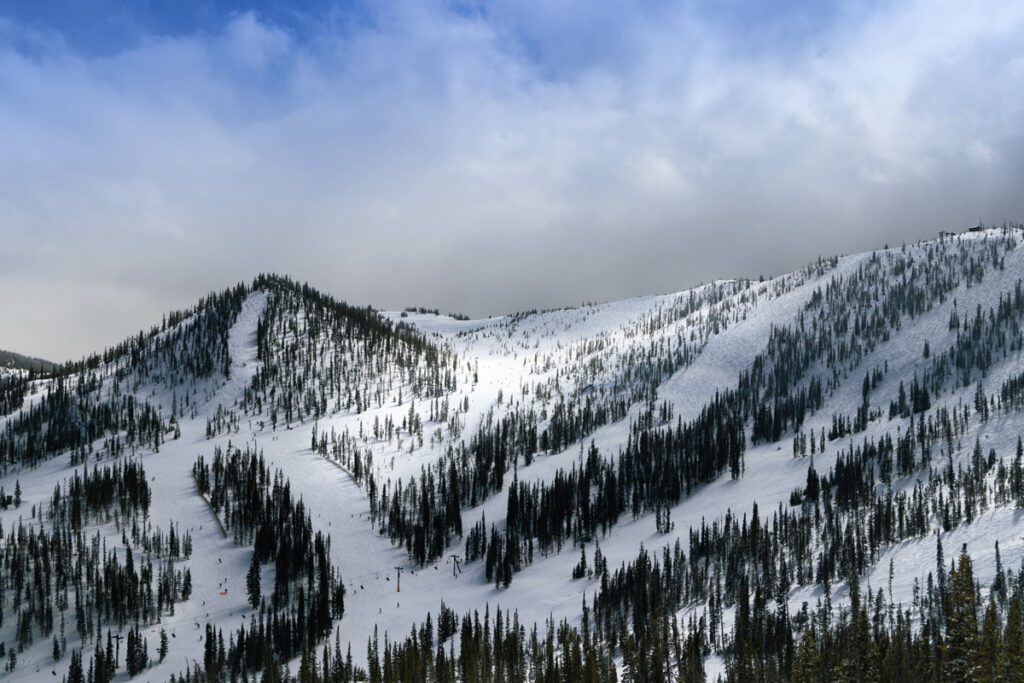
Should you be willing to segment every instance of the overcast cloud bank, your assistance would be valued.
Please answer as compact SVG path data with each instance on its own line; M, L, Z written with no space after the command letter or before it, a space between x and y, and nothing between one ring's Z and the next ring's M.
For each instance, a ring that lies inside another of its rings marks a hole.
M500 10L469 4L383 3L348 11L328 7L293 24L245 11L188 33L144 34L123 48L100 52L79 47L61 31L14 18L0 19L0 315L0 346L61 361L101 348L204 294L265 271L285 272L353 302L388 307L423 305L479 315L681 289L712 278L779 272L826 253L868 249L982 221L1024 220L1024 2L903 2L881 8L853 3L819 16L795 7L780 20L657 5L643 9L578 2L550 8L547 3L510 3Z

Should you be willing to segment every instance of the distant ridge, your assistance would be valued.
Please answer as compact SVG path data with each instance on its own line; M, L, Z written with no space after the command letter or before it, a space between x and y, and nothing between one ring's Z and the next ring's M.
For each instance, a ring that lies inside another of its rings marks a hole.
M33 369L45 372L49 372L57 368L58 364L43 359L27 356L10 351L0 350L0 368L7 369L28 370Z

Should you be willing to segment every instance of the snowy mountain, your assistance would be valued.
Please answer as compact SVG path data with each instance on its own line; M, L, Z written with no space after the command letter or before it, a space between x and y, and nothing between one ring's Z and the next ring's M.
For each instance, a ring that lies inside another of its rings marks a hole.
M46 372L52 371L56 366L56 364L42 359L26 356L13 352L0 349L0 374L14 370L19 370L23 371L34 370Z
M0 639L10 680L110 680L134 674L148 680L279 680L285 666L299 680L503 680L552 676L565 680L801 679L805 674L918 679L937 669L983 678L980 669L1024 655L1019 596L1024 577L1024 466L1020 441L1024 426L1024 231L1000 228L817 262L767 281L723 280L679 293L473 321L414 310L382 313L349 305L287 278L264 275L165 316L160 325L42 379L21 374L0 378Z

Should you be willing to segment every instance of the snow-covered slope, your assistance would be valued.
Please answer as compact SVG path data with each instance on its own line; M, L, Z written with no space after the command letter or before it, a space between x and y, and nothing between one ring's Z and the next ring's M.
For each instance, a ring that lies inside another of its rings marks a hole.
M993 230L892 250L830 259L764 282L720 281L685 292L482 320L463 320L423 313L385 312L379 324L392 323L380 341L345 326L358 312L338 309L323 318L323 304L310 293L263 280L240 291L210 323L200 308L145 340L146 348L167 347L150 357L129 351L80 368L77 374L99 373L90 390L97 401L128 394L160 416L160 449L141 442L115 455L109 429L82 451L90 464L133 457L143 464L153 492L148 518L165 529L175 523L192 535L192 595L142 629L154 661L161 628L170 636L168 656L145 671L147 680L166 680L201 658L206 623L230 633L254 619L245 588L253 548L232 538L195 484L193 463L231 445L262 452L270 468L280 469L309 512L314 528L331 536L331 558L346 585L345 612L335 628L343 648L350 643L357 664L365 660L367 638L374 630L401 639L444 603L459 615L488 607L515 610L524 625L564 619L578 625L584 599L592 601L602 586L600 573L573 580L581 549L592 558L597 542L612 571L635 560L642 546L656 556L679 543L687 553L693 532L727 517L750 515L755 502L767 526L779 510L800 510L792 494L806 486L810 462L819 475L830 473L840 455L869 440L894 439L941 409L974 413L979 378L988 399L1024 370L1017 317L999 331L1006 344L964 377L939 378L936 359L955 346L979 310L983 323L1024 278L1024 254L1017 231ZM698 419L712 401L742 387L741 376L776 376L764 399L822 384L820 404L784 424L777 438L756 436L753 415L746 416L741 477L725 469L685 494L656 514L645 504L595 535L570 533L560 548L521 563L507 586L497 586L481 559L466 561L466 536L483 519L502 533L514 484L546 486L581 464L591 448L613 463L638 428L669 429ZM460 502L461 536L449 527L440 546L417 551L414 530L402 531L382 510L381 495L417 489L426 474L446 472L463 448L470 478L481 440L500 432L503 419L535 437L524 453L512 448ZM1005 568L1024 563L1024 520L1013 501L988 498L975 514L947 526L939 516L926 521L952 556L966 542L984 587L995 576L995 541ZM997 401L986 421L969 415L955 438L933 452L930 463L875 489L909 492L948 466L970 465L976 442L1009 467L1024 424L1022 413ZM909 606L935 567L936 538L920 534L878 545L859 581L889 591L889 600ZM19 519L31 528L56 486L80 467L70 448L27 463L6 462L0 484L8 493L20 488L21 506L0 511L5 535ZM18 655L11 681L65 675L69 657L54 661L52 639L36 630L34 642ZM204 324L205 340L222 340L225 358L212 353L205 371L190 373L180 366ZM931 405L923 412L889 414L901 391L928 375ZM823 587L811 577L790 587L790 612L823 599ZM9 429L53 388L43 381L26 393L22 407L0 418L0 429ZM810 336L815 323L830 334L785 356L787 330ZM94 526L112 547L121 543L122 531L114 519ZM677 605L680 617L708 616L707 602ZM836 611L849 601L844 578L830 585ZM14 648L16 620L4 618L0 640ZM853 420L861 409L867 419L850 429L835 429L837 418ZM80 647L70 616L63 649ZM273 563L263 566L263 587L273 585ZM813 457L798 445L807 434L815 444ZM722 657L711 654L708 672L721 671ZM731 626L734 612L727 605L722 618ZM864 379L877 373L865 398Z

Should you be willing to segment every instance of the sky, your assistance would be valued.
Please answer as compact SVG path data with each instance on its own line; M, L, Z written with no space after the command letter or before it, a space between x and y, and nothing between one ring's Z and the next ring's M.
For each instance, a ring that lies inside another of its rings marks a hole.
M287 274L350 302L390 309L416 305L479 316L681 290L709 280L785 273L821 255L869 250L986 223L1024 220L1024 1L847 2L621 2L510 0L502 2L288 2L0 0L0 348L62 361L100 350L213 292L266 271Z

